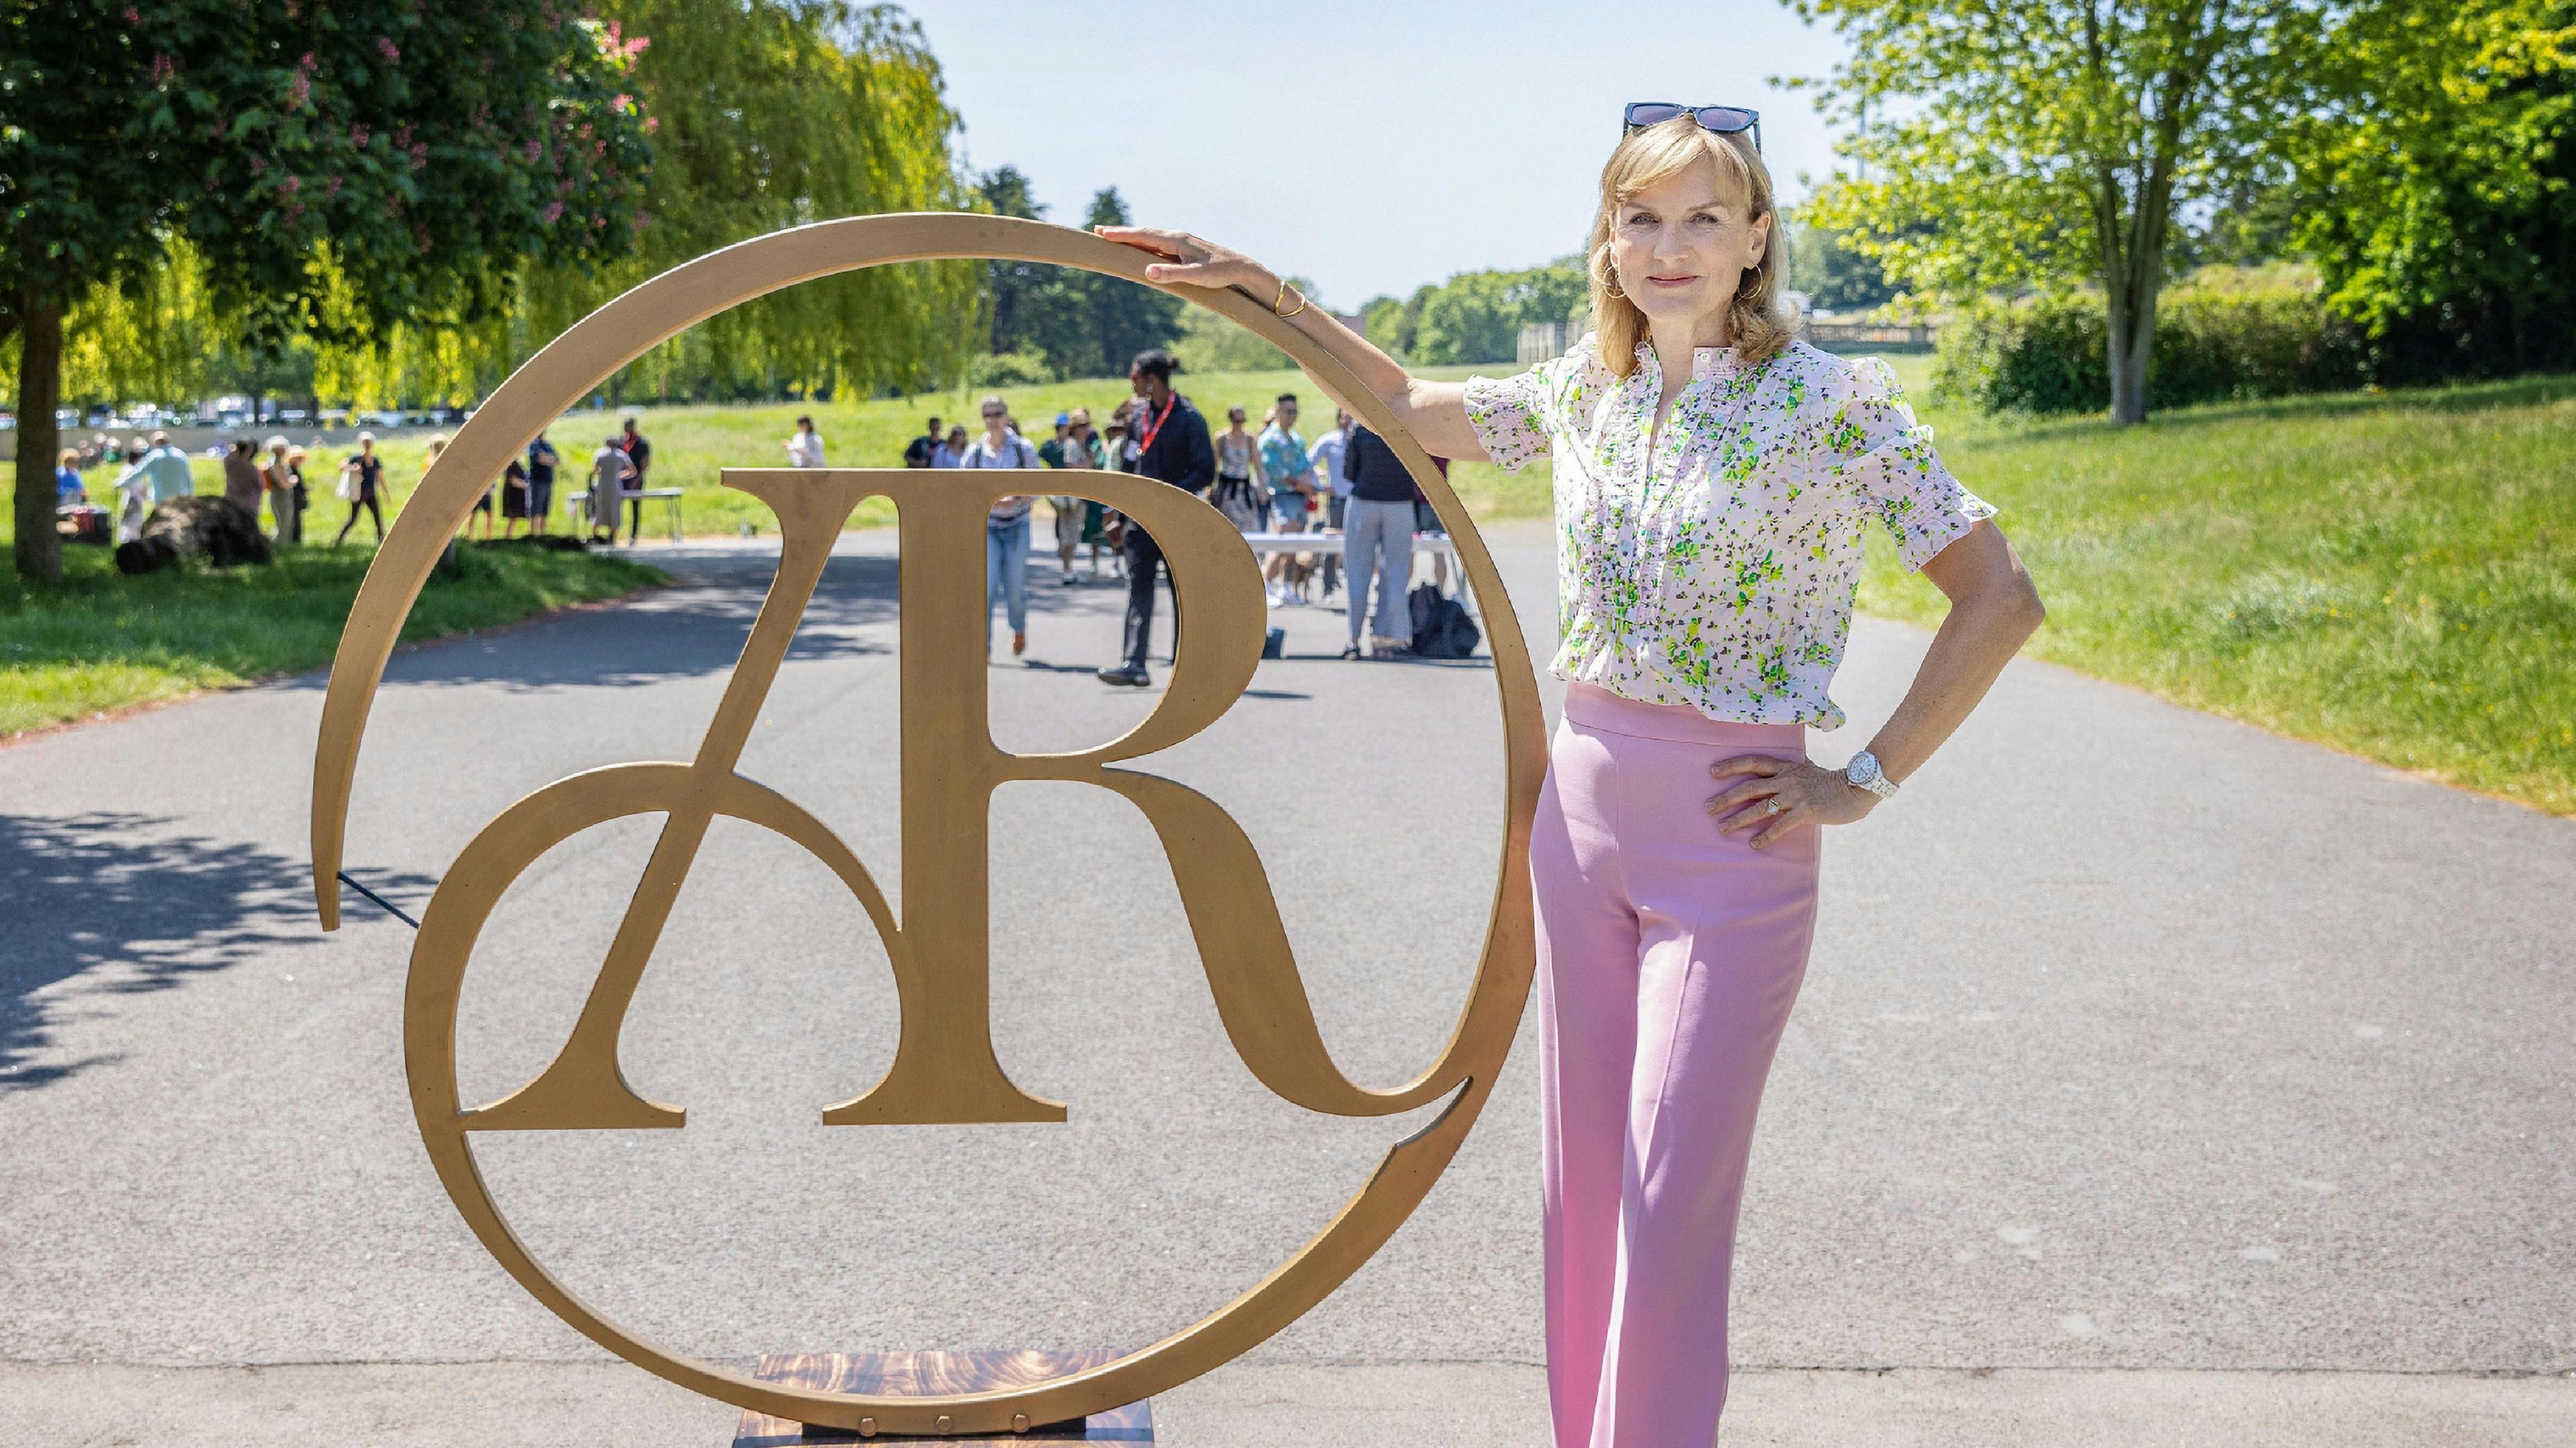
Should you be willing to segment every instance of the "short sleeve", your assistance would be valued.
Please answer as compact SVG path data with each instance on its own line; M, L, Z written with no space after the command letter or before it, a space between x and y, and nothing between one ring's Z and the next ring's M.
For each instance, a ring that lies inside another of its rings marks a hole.
M1904 570L1912 573L1970 530L1975 521L1996 515L1999 509L1968 491L1940 460L1932 445L1932 429L1918 423L1891 368L1882 358L1868 357L1854 362L1842 384L1832 390L1823 422L1824 469L1851 485L1862 502L1878 514L1896 541Z
M1579 374L1593 354L1594 340L1589 334L1563 355L1506 379L1472 375L1463 385L1467 418L1492 461L1508 471L1515 471L1551 451L1555 421L1571 378Z

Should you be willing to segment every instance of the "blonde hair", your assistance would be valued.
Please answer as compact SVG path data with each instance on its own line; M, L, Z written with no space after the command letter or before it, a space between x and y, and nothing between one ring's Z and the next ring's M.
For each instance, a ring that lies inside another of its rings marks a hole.
M1626 135L1604 165L1601 175L1601 201L1588 252L1588 271L1602 363L1621 379L1635 369L1637 343L1646 336L1646 316L1617 286L1611 240L1619 208L1644 191L1707 159L1714 164L1722 185L1744 200L1747 224L1773 214L1773 190L1767 169L1745 136L1706 131L1692 116L1684 115ZM1730 335L1740 361L1763 362L1787 346L1795 334L1776 308L1780 251L1775 236L1759 264L1747 274L1753 279L1749 291L1742 277L1727 310Z

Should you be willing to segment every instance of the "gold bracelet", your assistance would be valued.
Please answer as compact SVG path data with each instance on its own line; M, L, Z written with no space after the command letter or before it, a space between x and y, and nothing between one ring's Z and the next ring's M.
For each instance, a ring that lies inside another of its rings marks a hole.
M1301 291L1299 307L1293 311L1283 313L1279 311L1279 304L1284 301L1285 293L1288 288L1288 281L1283 277L1280 281L1278 292L1274 299L1273 308L1274 315L1284 318L1291 318L1305 310L1308 304L1308 300Z

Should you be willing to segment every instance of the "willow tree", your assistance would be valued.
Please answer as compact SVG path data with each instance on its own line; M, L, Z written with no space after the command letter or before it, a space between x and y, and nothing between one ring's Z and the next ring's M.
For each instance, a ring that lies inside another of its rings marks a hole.
M1802 19L1827 21L1847 43L1850 59L1818 84L1829 116L1859 123L1841 148L1856 170L1820 192L1805 215L1881 261L1891 280L1915 290L1953 294L2077 281L2098 282L2107 314L2111 418L2124 424L2145 418L2157 302L2181 216L2224 195L2247 174L2278 167L2275 144L2317 68L2330 0L2239 0L1791 0Z
M254 5L216 0L0 0L0 331L20 338L15 554L23 576L59 577L52 474L65 312L103 285L140 285L182 236L196 248L214 309L250 335L281 338L325 323L313 304L329 275L346 281L350 304L337 323L350 336L417 319L468 321L506 307L517 266L531 256L571 261L616 253L633 235L644 151L641 118L624 73L632 48L549 0L414 0L399 7L316 0Z
M784 227L850 215L970 207L950 151L959 118L946 101L942 74L917 25L892 6L853 5L840 0L609 0L607 8L628 33L649 40L636 62L636 84L656 125L648 224L636 253L595 277L550 276L533 288L518 325L539 342L625 286L711 250ZM879 267L812 281L725 312L642 357L619 378L622 389L663 396L748 396L833 387L918 389L952 380L977 341L976 271L972 262Z

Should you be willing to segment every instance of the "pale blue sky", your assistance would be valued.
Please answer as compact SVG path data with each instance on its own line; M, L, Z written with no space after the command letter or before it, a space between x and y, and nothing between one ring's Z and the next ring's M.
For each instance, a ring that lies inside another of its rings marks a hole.
M1825 174L1832 164L1830 137L1807 96L1766 85L1769 75L1823 74L1842 52L1831 33L1806 27L1775 0L1672 4L1461 3L1451 0L1316 0L1274 5L1148 0L1005 3L1000 0L907 0L941 62L966 127L961 146L978 170L1012 163L1031 176L1052 220L1078 225L1094 190L1115 183L1143 223L1190 229L1316 281L1323 299L1339 309L1471 268L1527 266L1578 249L1623 103L1635 99L1750 105L1762 112L1765 152L1786 200L1800 194L1799 173Z

